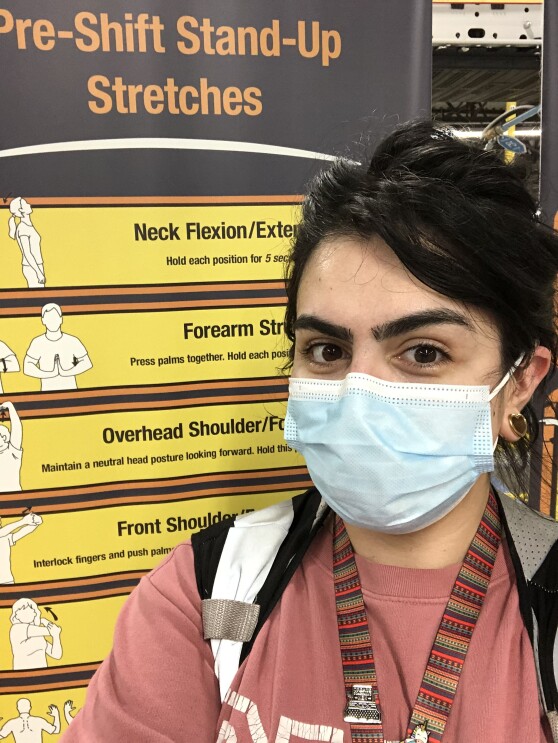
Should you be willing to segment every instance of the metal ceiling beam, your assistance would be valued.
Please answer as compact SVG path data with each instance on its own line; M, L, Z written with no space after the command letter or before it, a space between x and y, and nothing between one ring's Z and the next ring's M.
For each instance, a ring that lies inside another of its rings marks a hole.
M449 2L433 4L433 47L457 46L469 48L476 47L499 47L503 46L526 47L540 46L542 42L543 7L539 4L523 3L454 3Z
M540 49L536 47L518 50L514 48L504 47L488 49L484 48L469 48L465 54L460 47L453 46L440 49L435 48L433 55L433 70L454 69L470 69L489 70L500 69L538 71L540 67Z

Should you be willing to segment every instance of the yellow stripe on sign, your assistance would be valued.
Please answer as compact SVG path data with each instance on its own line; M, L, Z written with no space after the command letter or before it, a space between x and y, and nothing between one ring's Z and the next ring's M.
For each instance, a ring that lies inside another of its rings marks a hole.
M153 206L109 207L96 206L64 208L35 207L32 216L33 223L41 238L41 249L44 261L47 288L62 286L102 286L182 283L193 282L279 279L283 277L286 253L299 221L299 206L292 204L267 204L263 205ZM0 288L27 288L21 269L21 252L16 242L6 236L3 242L2 267ZM0 220L5 221L6 233L9 211L0 209Z
M297 467L303 464L302 457L287 447L282 436L287 402L221 405L186 409L154 410L24 420L24 451L21 478L23 490L158 478L177 477L207 473L272 469L278 467Z
M11 551L11 568L17 585L4 587L6 596L13 597L23 583L49 583L44 587L62 600L62 590L69 587L66 583L58 585L58 581L71 581L71 589L80 597L108 594L115 590L113 581L100 577L92 582L89 577L121 573L137 579L135 574L152 569L178 544L190 538L192 533L229 517L259 509L296 495L299 491L261 493L196 499L176 502L151 503L100 508L83 511L59 513L42 513L43 522L35 531L19 541ZM3 519L3 525L14 523L18 519ZM34 510L41 515L41 507Z
M87 352L93 365L91 369L75 377L78 389L132 385L136 386L208 380L267 377L276 376L287 360L287 343L283 331L284 307L270 306L154 312L130 312L82 315L64 314L62 331L78 339ZM0 339L15 353L20 363L20 372L1 375L5 394L16 392L40 392L41 386L48 387L48 380L42 385L40 380L24 373L24 359L35 338L44 337L45 330L38 311L36 317L0 319ZM67 369L73 367L71 348L67 358L60 356L60 365ZM54 361L45 358L44 367L50 369Z

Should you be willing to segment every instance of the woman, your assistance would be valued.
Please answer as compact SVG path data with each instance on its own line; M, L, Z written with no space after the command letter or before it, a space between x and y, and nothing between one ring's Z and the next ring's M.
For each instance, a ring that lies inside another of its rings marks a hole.
M22 256L22 272L29 288L42 288L46 285L44 264L41 249L41 237L31 221L32 207L23 197L16 197L10 201L11 216L9 220L9 236L18 243ZM20 222L15 222L18 217Z
M545 556L558 537L558 527L490 487L494 449L504 478L525 474L528 448L536 437L537 419L529 403L555 361L557 348L553 284L558 268L558 238L536 220L535 206L513 169L428 123L405 125L380 145L367 166L340 160L312 183L290 261L286 330L294 346L285 439L305 456L316 490L283 504L213 528L195 538L196 579L191 545L183 544L136 589L119 618L113 651L89 686L88 700L64 741L132 740L137 741L435 741L549 741L558 698L552 667L552 598L558 591L552 559ZM535 549L525 550L513 533L535 538ZM537 637L532 612L541 620ZM541 673L539 690L534 648Z
M20 598L13 604L11 616L10 642L12 647L14 670L48 668L47 656L59 661L62 656L62 649L60 637L61 627L41 616L38 606L31 598ZM50 642L45 638L50 638Z

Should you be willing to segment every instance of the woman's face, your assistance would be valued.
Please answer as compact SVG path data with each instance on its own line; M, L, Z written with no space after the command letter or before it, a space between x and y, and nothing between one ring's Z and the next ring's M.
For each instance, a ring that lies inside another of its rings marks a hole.
M324 243L315 250L305 269L298 291L295 350L292 376L340 380L350 372L365 373L388 381L480 385L495 386L502 377L499 333L487 316L477 309L464 306L430 289L409 273L388 246L378 238L366 242L353 238L335 238ZM497 395L492 412L501 417L500 402L503 396Z

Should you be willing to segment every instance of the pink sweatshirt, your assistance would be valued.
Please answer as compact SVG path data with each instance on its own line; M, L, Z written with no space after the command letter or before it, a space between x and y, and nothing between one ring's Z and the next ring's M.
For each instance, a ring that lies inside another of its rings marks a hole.
M343 722L345 696L337 632L332 573L331 533L322 529L255 642L252 652L238 671L224 704L220 701L209 642L203 640L200 603L195 581L191 545L183 543L135 589L118 619L113 650L91 682L85 706L62 737L63 743L216 743L298 743L302 741L351 742L349 726ZM512 566L505 547L499 550L484 608L475 630L443 741L450 743L498 743L551 741L539 704L532 648L520 615ZM357 557L373 640L386 742L403 739L433 640L459 566L435 570L407 569L373 564Z

